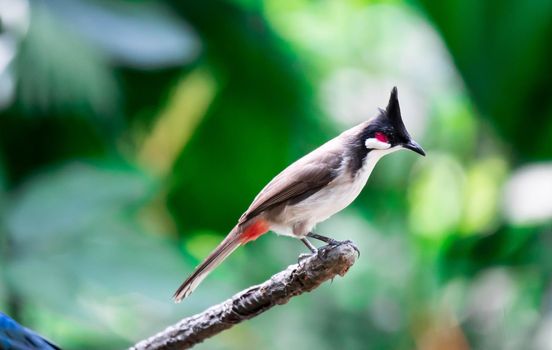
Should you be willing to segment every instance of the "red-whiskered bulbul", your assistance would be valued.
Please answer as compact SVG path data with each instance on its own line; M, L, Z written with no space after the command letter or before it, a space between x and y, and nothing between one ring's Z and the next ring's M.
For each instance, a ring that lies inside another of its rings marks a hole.
M386 155L401 149L409 149L425 157L425 152L410 136L403 123L398 100L397 89L393 87L388 105L385 110L381 109L379 115L346 131L290 165L279 174L263 188L229 234L180 286L174 295L175 302L179 302L190 294L204 278L239 246L255 239L269 231L298 238L315 254L316 249L305 237L310 237L332 244L340 243L333 239L313 233L313 227L348 206L359 194L366 183L371 172L379 159Z

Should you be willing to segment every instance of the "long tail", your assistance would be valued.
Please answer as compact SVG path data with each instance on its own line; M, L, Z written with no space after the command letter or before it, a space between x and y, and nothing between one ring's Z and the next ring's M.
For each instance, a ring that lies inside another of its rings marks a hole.
M268 231L268 225L262 221L258 221L242 230L237 225L215 249L195 270L182 284L177 290L173 297L176 303L180 302L185 298L190 295L209 273L213 270L237 248L241 245L247 242L255 239L264 233Z

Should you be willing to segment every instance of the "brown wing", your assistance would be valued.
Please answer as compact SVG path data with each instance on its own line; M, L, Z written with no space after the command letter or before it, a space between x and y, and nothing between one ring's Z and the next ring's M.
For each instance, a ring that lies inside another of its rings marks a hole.
M241 217L239 223L241 224L256 216L262 212L283 204L292 204L309 197L318 191L333 180L337 175L337 171L342 162L342 155L338 152L324 147L324 150L320 149L314 151L291 165L274 178L259 194L255 199L247 211Z

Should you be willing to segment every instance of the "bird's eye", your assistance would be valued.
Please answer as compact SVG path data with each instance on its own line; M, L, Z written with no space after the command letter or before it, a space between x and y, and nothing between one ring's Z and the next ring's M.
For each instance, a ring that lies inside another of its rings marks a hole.
M388 143L388 138L384 133L380 132L376 132L375 137L378 141L386 143Z

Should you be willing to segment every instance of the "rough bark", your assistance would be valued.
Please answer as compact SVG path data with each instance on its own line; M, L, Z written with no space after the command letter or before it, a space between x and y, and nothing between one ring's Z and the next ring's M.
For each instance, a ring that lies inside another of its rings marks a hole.
M262 284L250 287L235 295L231 298L200 313L182 320L157 334L134 345L130 350L150 350L187 349L245 320L255 317L276 305L281 305L286 303L293 297L312 290L316 288L326 281L333 278L337 275L343 276L354 263L358 257L358 251L352 243L345 242L339 245L322 247L317 254L304 258L297 264L291 265L286 269L276 274Z

